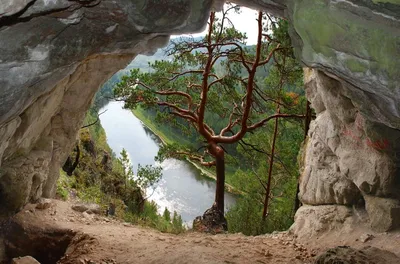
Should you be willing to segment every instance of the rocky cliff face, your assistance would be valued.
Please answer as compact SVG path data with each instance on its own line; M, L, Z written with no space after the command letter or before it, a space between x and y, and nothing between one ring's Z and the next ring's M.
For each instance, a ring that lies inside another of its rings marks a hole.
M152 52L167 43L171 32L188 32L197 31L205 25L213 1L176 1L159 6L157 1L132 1L128 0L112 1L79 1L57 0L53 1L39 0L13 1L7 0L0 3L0 193L0 211L4 214L15 212L29 201L34 201L42 196L48 197L54 195L54 186L61 166L69 153L85 114L97 89L114 73L125 66L134 58L135 54Z
M100 85L115 72L131 61L135 54L151 52L166 43L169 35L197 31L204 27L211 7L218 8L223 1L202 0L160 1L148 0L95 0L79 1L57 0L4 0L0 4L0 210L2 214L15 212L25 204L42 196L52 196L59 169L66 158L94 94ZM366 209L368 222L377 230L389 230L400 226L399 188L400 184L400 73L400 30L400 5L399 1L367 0L363 1L309 0L240 0L239 3L252 7L259 7L289 19L293 25L291 35L298 57L307 67L305 78L307 95L317 113L303 151L300 197L305 206L298 212L293 230L300 234L309 223L322 215L332 215L331 223L357 222L355 211Z
M292 39L297 47L297 55L310 69L305 69L305 82L306 94L318 116L312 123L308 138L302 154L302 166L299 197L306 206L297 213L294 231L301 234L302 225L314 226L344 225L342 223L357 224L367 221L375 231L386 231L400 227L400 103L400 61L394 58L400 57L400 2L374 1L321 1L304 0L288 3L288 13L293 24Z

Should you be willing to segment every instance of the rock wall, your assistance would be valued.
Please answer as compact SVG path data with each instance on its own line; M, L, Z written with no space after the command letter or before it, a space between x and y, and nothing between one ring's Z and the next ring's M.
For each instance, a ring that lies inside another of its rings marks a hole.
M84 116L98 88L117 71L123 68L139 53L144 54L153 52L167 43L171 32L190 32L197 31L204 27L213 1L169 1L160 6L157 1L137 1L123 0L117 1L97 0L79 1L57 0L53 1L37 0L16 1L6 0L0 3L0 188L0 215L14 213L28 202L37 200L41 196L50 197L54 195L59 170L76 139L77 130L81 127Z
M135 54L151 52L167 43L170 34L199 31L204 27L211 8L219 9L224 1L201 0L158 1L152 0L95 0L79 1L57 0L5 0L0 3L0 209L3 215L17 211L26 203L42 196L52 196L59 169L71 147L93 96L104 80L129 63ZM276 15L287 17L291 22L291 36L299 59L308 67L305 74L306 92L318 116L312 124L303 154L300 197L305 206L298 212L294 229L299 234L317 218L333 223L358 222L350 220L360 208L368 213L366 218L374 229L383 231L399 227L400 145L400 75L400 5L398 1L364 0L236 0L241 4L268 10ZM332 220L320 216L336 215Z
M394 129L377 122L372 118L361 111L356 102L351 91L358 89L347 82L333 78L318 70L312 69L305 69L304 73L305 79L306 94L317 114L316 120L312 121L307 139L303 148L301 160L300 199L305 205L315 205L312 207L306 206L297 212L297 219L314 218L315 225L323 225L318 221L324 221L323 217L312 216L313 214L328 215L328 211L335 210L334 218L340 218L339 225L347 221L353 224L359 224L363 222L369 222L372 228L377 231L386 231L400 227L400 183L399 170L400 130ZM362 214L366 210L368 219L359 216L357 212ZM332 225L333 217L330 222L325 220L325 224ZM302 229L298 225L294 229ZM346 218L356 218L351 220ZM299 230L295 232L303 232Z
M326 1L301 0L288 2L287 13L293 25L291 36L298 56L304 64L312 68L305 70L305 81L306 95L318 116L312 123L302 154L302 163L299 198L307 206L297 212L296 223L292 229L297 233L302 234L303 224L308 222L310 226L324 226L329 229L347 222L355 225L366 222L376 231L387 231L400 227L400 63L400 55L400 1ZM334 217L320 217L331 215L332 210L336 212ZM364 218L364 209L367 213Z

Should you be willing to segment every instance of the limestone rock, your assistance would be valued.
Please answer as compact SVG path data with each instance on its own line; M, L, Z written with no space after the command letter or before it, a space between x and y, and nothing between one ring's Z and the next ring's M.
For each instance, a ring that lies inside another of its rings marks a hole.
M9 212L14 212L30 201L35 201L42 196L51 197L55 194L55 184L59 174L59 169L64 162L75 141L76 132L79 128L87 110L90 105L91 99L99 85L114 71L101 66L104 65L123 65L130 60L130 56L109 55L107 56L97 56L87 60L76 69L75 73L58 83L53 91L47 94L26 110L19 127L10 142L5 154L6 160L3 159L2 168L0 172L0 211ZM82 85L97 88L91 89L81 89ZM19 142L27 148L18 149ZM42 120L40 126L36 123L36 119ZM59 101L53 104L53 100ZM44 120L49 121L47 125ZM31 126L35 127L32 131ZM33 118L24 118L29 116ZM31 132L23 132L27 130Z
M72 205L71 208L76 211L80 212L84 212L89 209L88 208L86 205L82 204L78 204L76 205Z
M398 3L385 3L373 1L322 1L305 0L303 1L287 1L288 14L293 26L291 36L298 58L313 69L304 71L306 94L317 114L317 118L313 121L301 160L300 197L303 203L313 205L340 204L357 206L365 202L372 228L376 230L390 230L398 227L398 207L400 183L399 179L400 149L400 95L398 87L400 87L399 60L393 60L393 56L400 57L400 51L397 44L400 37L400 7Z
M40 264L37 260L30 256L24 256L26 257L21 257L15 258L12 260L12 264Z
M93 217L94 216L90 214L85 211L85 212L82 213L83 220L86 221L86 222L88 225L91 221L92 223Z
M81 212L85 212L89 214L102 214L102 212L101 208L98 204L92 203L81 203L73 205L72 204L71 208L76 211Z
M371 234L370 234L366 233L368 234L363 234L360 238L359 240L364 243L369 241L373 239L375 237Z
M289 231L300 239L305 241L313 237L320 236L331 231L344 232L352 230L354 226L358 224L357 219L353 215L352 209L348 207L339 205L331 205L309 206L306 205L299 208L295 216L295 221Z
M26 7L29 3L33 1L34 0L16 0L18 1L10 0L5 0L0 3L0 18L4 16L8 16L13 15L17 13Z
M52 201L49 199L40 198L35 207L36 209L43 210L50 208L52 204Z
M263 0L261 1L257 0L236 0L235 3L255 9L269 10L267 11L279 17L283 17L284 16L284 12L286 8L286 0Z
M371 121L380 123L392 128L400 129L400 95L398 91L400 84L400 76L398 72L400 61L395 59L400 56L400 50L397 45L400 37L400 3L376 1L327 1L305 0L301 1L289 0L287 4L289 17L293 25L292 34L292 42L296 48L297 57L301 59L307 66L325 71L355 86L348 92L353 94L352 99L360 111L367 116Z
M42 196L51 198L55 193L55 184L59 174L59 169L66 159L72 148L78 130L81 126L85 115L98 88L117 71L123 68L138 54L150 54L166 44L169 38L168 34L199 31L205 24L213 1L167 1L161 6L153 1L69 1L65 0L43 1L18 0L14 1L5 0L0 3L0 193L0 214L13 214L29 202L33 202Z
M195 32L204 28L211 8L220 9L223 1L201 0L163 1L161 5L157 1L107 0L98 1L36 0L2 0L0 6L0 214L13 214L25 205L40 198L53 196L60 168L72 148L86 112L97 89L114 73L128 64L136 54L148 54L167 44L170 34ZM267 10L279 16L287 16L291 25L291 36L297 56L305 65L315 68L305 73L306 93L318 115L309 132L309 138L303 152L300 186L300 197L303 203L311 205L361 205L365 199L374 229L386 230L397 227L397 202L400 198L399 162L400 158L400 77L399 72L400 6L396 1L238 0L240 4ZM368 197L388 199L383 202ZM379 213L388 221L377 218ZM383 205L379 210L377 204Z
M397 200L366 195L365 197L366 209L368 213L370 220L371 227L376 231L383 232L391 230L400 227L400 202Z
M398 211L400 183L398 179L398 158L396 153L400 147L400 131L382 125L374 122L360 111L350 90L355 88L349 84L332 78L321 72L314 70L305 70L305 82L307 95L312 105L317 110L317 117L311 124L307 140L302 152L301 163L300 191L299 196L303 204L314 205L339 204L357 206L363 206L364 200L370 217L371 225L375 230L386 231L398 227Z
M344 246L341 246L331 249L330 249L316 257L315 264L330 264L334 263L349 264L378 264L382 263L389 264L395 264L400 263L400 258L393 253L388 251L372 247L368 247L358 250L348 247Z

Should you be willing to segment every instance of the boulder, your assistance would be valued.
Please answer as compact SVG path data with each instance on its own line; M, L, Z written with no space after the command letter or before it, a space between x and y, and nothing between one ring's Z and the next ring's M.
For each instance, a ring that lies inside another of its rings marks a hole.
M52 205L52 203L51 199L49 199L41 198L36 204L35 208L40 210L44 210L50 208Z
M12 260L12 264L40 264L37 260L30 256L26 256L24 257L13 258Z
M370 220L370 224L373 230L380 232L385 232L400 227L400 202L394 199L384 198L365 195L365 200L366 208Z
M353 264L379 264L383 263L388 264L396 264L400 263L400 258L395 255L394 253L384 250L373 247L366 247L360 250L355 249L347 246L340 246L332 249L329 249L325 252L321 254L316 257L315 264Z
M372 240L375 236L371 234L366 233L366 234L361 235L359 239L362 243L365 243Z
M98 204L92 203L81 203L73 205L72 204L71 208L76 211L81 212L85 212L89 214L102 214L103 212L101 208Z
M375 231L386 231L398 228L400 223L399 218L400 182L398 177L400 142L400 130L394 129L372 120L370 116L361 111L356 96L352 91L357 90L354 86L330 75L314 69L304 69L306 94L312 105L316 110L317 117L311 123L306 142L301 153L300 166L301 172L299 197L303 204L320 206L333 204L360 207L367 210L370 217L370 224Z
M322 236L327 233L332 232L342 233L352 231L354 226L358 224L358 220L354 216L352 208L340 205L326 205L314 206L304 205L298 209L295 215L295 220L289 231L301 240L306 241L313 238Z

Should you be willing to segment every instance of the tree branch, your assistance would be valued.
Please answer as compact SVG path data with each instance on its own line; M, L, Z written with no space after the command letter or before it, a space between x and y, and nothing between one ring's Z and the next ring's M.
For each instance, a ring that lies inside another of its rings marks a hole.
M100 121L99 116L103 114L109 110L107 109L97 115L97 117L96 121L93 122L87 125L81 127L80 129L86 128L96 124L96 123Z

